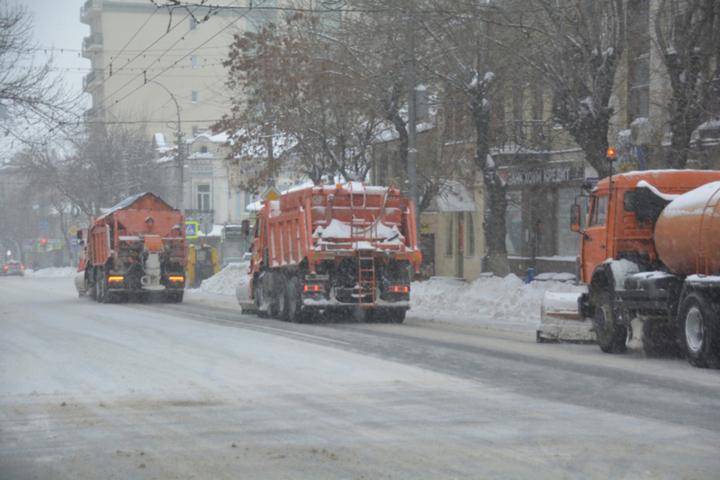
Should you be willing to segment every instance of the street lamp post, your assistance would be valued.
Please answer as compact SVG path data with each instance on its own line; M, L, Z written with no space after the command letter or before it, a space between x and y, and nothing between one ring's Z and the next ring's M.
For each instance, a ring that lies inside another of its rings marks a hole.
M183 133L181 129L181 121L179 104L171 91L166 87L160 83L154 80L148 80L151 82L163 88L168 93L175 104L177 111L177 131L175 135L177 138L176 142L177 148L178 178L178 185L179 183L178 192L179 198L178 205L180 210L183 215L185 214L184 201L184 153L182 147L182 141Z

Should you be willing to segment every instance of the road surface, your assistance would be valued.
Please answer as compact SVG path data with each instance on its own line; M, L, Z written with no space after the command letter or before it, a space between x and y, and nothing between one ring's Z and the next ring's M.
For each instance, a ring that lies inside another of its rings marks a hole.
M296 325L239 314L237 307L220 308L197 304L98 304L76 295L70 278L0 278L0 478L344 479L547 478L712 479L720 472L720 371L695 369L680 359L648 359L639 354L603 355L595 345L536 344L531 333L463 327L409 319L402 325L359 324L348 321L316 325Z

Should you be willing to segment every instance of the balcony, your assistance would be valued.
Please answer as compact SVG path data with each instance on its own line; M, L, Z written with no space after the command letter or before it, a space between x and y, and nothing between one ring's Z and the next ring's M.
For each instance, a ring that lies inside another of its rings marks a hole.
M85 111L84 116L85 121L103 120L105 115L105 110L103 106L95 106Z
M100 4L95 0L87 0L84 5L80 9L80 20L83 21L91 12L95 11L99 12L102 8Z
M84 54L85 53L90 50L96 47L101 47L103 44L103 38L102 33L96 32L83 39L83 46L82 50Z
M99 83L103 82L104 78L104 74L102 70L93 70L84 77L83 82L83 87L85 91L91 88L95 83Z
M537 151L544 151L551 150L551 146L552 124L541 120L531 120L529 121L512 121L499 125L497 129L494 129L492 143L493 147L503 148L507 146L513 146L524 150Z
M186 220L204 222L214 223L214 209L209 210L193 209L186 209L185 212Z

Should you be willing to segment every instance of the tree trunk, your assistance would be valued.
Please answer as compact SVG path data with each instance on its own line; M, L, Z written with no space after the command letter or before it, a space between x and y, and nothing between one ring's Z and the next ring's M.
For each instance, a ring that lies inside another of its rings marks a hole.
M486 241L486 262L483 270L491 272L497 276L505 277L510 273L509 264L507 259L506 238L506 231L507 187L503 184L496 167L489 153L489 121L487 108L483 107L482 98L475 100L473 104L473 120L475 124L476 136L476 144L475 165L483 172L483 176L487 202L483 224Z

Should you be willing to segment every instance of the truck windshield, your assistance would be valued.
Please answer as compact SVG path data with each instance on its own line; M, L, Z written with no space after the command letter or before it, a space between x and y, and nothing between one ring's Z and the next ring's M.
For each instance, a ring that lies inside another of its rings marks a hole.
M590 216L588 220L588 227L597 226L603 226L606 224L607 210L607 204L608 196L599 196L601 197L596 197L592 203L592 208Z

